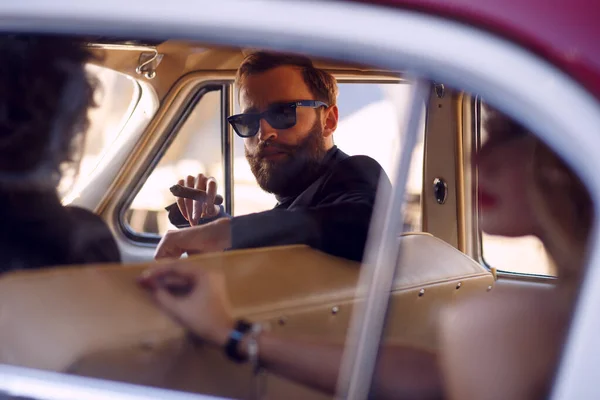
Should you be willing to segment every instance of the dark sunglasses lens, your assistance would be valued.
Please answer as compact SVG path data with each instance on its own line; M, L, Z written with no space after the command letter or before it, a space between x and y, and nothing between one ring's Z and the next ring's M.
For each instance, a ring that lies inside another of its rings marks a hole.
M296 108L294 105L286 104L273 106L269 109L265 118L272 127L276 129L287 129L293 127L296 123Z
M259 116L255 114L240 114L229 119L230 124L231 124L238 135L242 137L251 137L257 134L259 127Z

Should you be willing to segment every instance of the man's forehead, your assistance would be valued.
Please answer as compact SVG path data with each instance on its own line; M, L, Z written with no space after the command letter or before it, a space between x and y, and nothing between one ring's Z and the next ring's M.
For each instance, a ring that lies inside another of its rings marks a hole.
M292 66L280 66L259 74L254 74L246 77L243 87L240 92L240 103L242 110L251 109L264 109L270 104L285 101L312 99L312 94L305 82L300 68Z

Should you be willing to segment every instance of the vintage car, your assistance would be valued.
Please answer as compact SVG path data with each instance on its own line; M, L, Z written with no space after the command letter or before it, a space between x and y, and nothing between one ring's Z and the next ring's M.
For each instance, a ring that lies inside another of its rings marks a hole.
M58 33L84 36L97 57L88 69L101 82L78 178L61 184L62 202L91 209L106 221L117 240L125 265L56 268L32 272L18 272L0 276L0 395L42 399L137 398L176 399L209 398L325 398L329 396L269 373L256 377L248 366L231 364L218 350L190 341L183 329L156 308L134 279L152 262L159 239L171 227L164 208L175 200L167 189L184 175L205 172L217 178L226 211L235 216L270 209L276 201L259 189L244 158L242 141L224 121L238 109L233 78L244 55L256 48L307 54L336 77L340 85L340 123L335 143L350 154L368 154L380 163L394 184L390 199L379 197L363 265L301 246L273 247L194 256L185 262L203 267L224 269L236 314L264 324L269 330L310 335L348 343L344 374L347 398L367 398L380 340L395 341L437 350L436 316L440 308L476 293L491 293L498 286L517 286L541 291L555 284L554 267L536 238L507 239L483 234L478 224L477 172L470 160L485 134L481 125L482 103L489 102L536 133L578 173L596 204L600 195L598 128L600 124L600 54L597 50L599 5L593 0L565 2L474 0L407 0L370 2L223 0L216 2L83 2L68 0L57 3L40 1L0 3L0 26L4 32ZM600 399L600 390L594 379L600 366L600 347L595 339L600 317L592 308L599 303L600 245L595 223L589 246L589 266L552 394L554 399ZM263 393L254 392L260 379Z

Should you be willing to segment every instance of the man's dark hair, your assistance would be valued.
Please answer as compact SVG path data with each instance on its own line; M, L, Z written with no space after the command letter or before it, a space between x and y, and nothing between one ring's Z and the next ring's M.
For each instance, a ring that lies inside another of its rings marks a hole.
M245 57L238 70L236 77L236 85L241 89L244 85L247 77L255 74L259 74L281 66L291 66L300 68L305 82L317 100L325 102L330 105L335 105L337 100L338 90L336 79L329 73L321 69L315 67L310 59L305 56L258 51Z
M60 176L61 169L64 163L78 161L78 150L82 144L82 135L88 127L87 109L93 105L94 84L85 73L85 62L91 58L90 52L77 40L53 36L27 35L6 35L0 35L0 173L3 177L10 176L26 176L30 173L34 175L43 168L45 172L37 177L50 174L55 178Z

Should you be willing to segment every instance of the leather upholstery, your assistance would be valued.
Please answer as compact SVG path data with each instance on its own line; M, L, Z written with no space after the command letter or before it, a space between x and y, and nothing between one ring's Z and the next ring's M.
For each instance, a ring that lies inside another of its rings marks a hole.
M73 267L7 274L0 278L0 363L32 367L183 390L234 397L249 397L252 377L248 367L229 362L218 349L192 343L179 326L156 309L147 293L137 286L136 278L149 264L129 266L109 266ZM349 322L360 264L321 253L304 246L285 246L202 255L185 262L205 268L219 268L225 272L231 300L237 315L265 323L269 329L286 334L310 334L343 342ZM446 243L427 234L409 234L398 239L402 249L391 305L391 318L387 325L386 339L435 349L437 315L439 308L472 293L484 293L493 282L491 274L481 266ZM268 398L322 398L319 394L268 374L267 380Z

